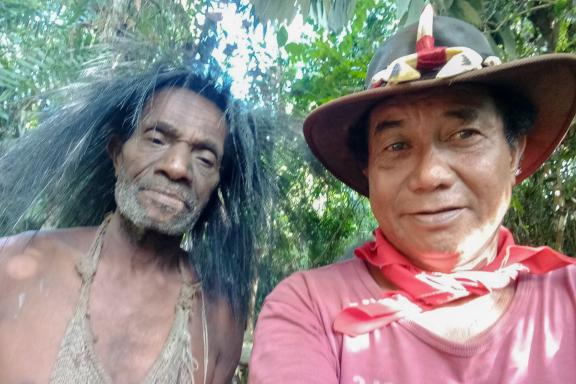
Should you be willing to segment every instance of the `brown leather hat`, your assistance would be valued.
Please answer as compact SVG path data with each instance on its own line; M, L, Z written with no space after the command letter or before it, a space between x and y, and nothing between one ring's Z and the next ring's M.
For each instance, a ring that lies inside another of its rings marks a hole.
M399 31L380 47L369 65L365 90L338 98L312 111L304 122L304 133L306 141L314 154L332 174L361 194L368 196L368 182L354 156L347 146L348 130L357 128L357 123L368 111L385 99L398 95L463 84L479 84L487 86L508 87L525 96L534 104L538 112L534 127L527 136L527 144L516 181L520 182L538 169L563 139L576 112L576 54L552 54L501 63L480 31L473 26L460 20L447 17L433 16L431 8L424 11L419 24L414 24Z

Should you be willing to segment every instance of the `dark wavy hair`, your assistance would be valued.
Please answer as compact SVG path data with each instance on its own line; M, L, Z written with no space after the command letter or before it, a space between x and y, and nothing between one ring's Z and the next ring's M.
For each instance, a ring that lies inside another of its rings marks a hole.
M112 162L107 151L107 144L114 135L126 140L136 127L145 104L154 92L170 87L182 87L193 91L214 102L225 114L229 130L226 141L219 185L212 195L198 222L184 234L183 245L202 280L205 291L209 297L226 297L236 315L245 320L247 311L256 253L267 232L266 211L271 198L267 166L271 150L268 130L272 128L264 113L253 112L230 96L230 82L221 74L208 71L201 73L185 68L172 69L158 68L148 73L110 77L68 88L70 102L60 108L29 134L15 141L0 158L0 234L5 235L31 229L98 225L108 213L116 208L114 197L115 176Z

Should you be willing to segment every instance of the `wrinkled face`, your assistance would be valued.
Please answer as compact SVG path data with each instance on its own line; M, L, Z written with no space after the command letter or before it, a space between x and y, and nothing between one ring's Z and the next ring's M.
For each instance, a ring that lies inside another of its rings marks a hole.
M121 214L138 228L147 229L170 235L178 235L191 228L197 220L219 181L220 169L227 129L223 113L216 105L207 99L191 91L181 88L162 90L155 94L144 108L142 117L134 133L120 148L114 149L114 163L117 175L115 194L117 205Z
M515 172L525 142L523 137L512 149L505 139L502 120L495 108L492 100L482 88L462 87L398 97L385 101L372 110L369 120L369 150L368 163L365 173L369 181L369 198L373 212L382 231L392 244L418 265L425 266L431 260L445 258L451 260L473 259L484 249L497 241L497 230L508 207L515 178Z

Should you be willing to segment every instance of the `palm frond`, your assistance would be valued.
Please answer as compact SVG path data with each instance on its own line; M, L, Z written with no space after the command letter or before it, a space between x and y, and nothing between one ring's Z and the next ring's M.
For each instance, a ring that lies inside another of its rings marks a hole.
M265 22L271 21L289 24L297 14L301 14L305 18L310 16L318 23L325 26L333 31L337 31L344 27L352 18L356 2L356 0L250 0L255 14L260 19Z

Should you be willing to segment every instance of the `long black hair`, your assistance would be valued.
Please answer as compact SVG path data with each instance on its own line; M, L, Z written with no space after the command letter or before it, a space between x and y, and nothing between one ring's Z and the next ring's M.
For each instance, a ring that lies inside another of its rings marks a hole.
M208 71L200 73L187 68L170 69L159 67L146 73L116 76L67 87L69 101L29 134L15 141L0 158L0 234L4 235L31 229L98 225L107 213L115 210L114 187L116 181L112 162L107 151L107 144L114 135L127 140L136 127L144 106L153 93L168 87L181 87L189 89L209 99L224 111L230 132L226 140L220 181L199 221L183 235L183 245L200 275L206 293L211 297L225 296L235 312L242 319L246 318L255 257L260 245L268 232L266 211L271 197L267 166L271 149L268 131L271 126L264 114L248 110L246 106L232 98L229 89L230 83L224 75Z

